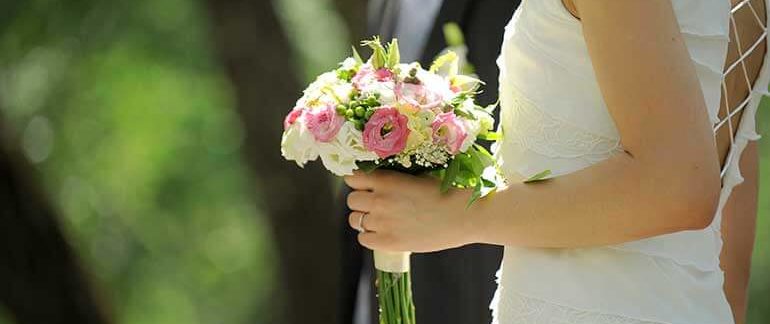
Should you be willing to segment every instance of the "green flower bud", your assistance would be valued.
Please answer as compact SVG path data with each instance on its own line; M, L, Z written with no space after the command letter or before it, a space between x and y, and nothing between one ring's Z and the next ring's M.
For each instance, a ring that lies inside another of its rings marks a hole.
M355 115L355 116L360 118L365 116L366 110L364 107L360 106L359 106L354 109Z
M364 127L364 121L360 120L354 120L353 122L355 127L360 131L363 131Z
M357 101L355 100L351 100L353 101L350 101L349 106L354 108L355 107L360 105L361 104Z
M355 115L353 109L347 109L345 113L345 117L348 119L353 119Z
M336 112L340 115L344 115L346 113L347 107L344 105L340 104L336 106Z

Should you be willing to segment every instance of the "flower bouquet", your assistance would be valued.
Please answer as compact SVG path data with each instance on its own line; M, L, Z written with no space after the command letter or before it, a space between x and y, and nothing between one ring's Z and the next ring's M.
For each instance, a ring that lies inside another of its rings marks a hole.
M380 168L416 174L430 174L442 180L439 190L445 192L453 187L470 189L474 192L468 204L495 190L499 179L497 167L493 158L483 146L477 143L481 140L495 141L499 135L493 132L494 121L491 113L495 106L479 107L474 100L482 82L474 77L458 73L458 59L455 53L449 52L437 58L428 70L415 63L400 63L397 39L384 46L377 37L361 43L372 50L372 56L365 62L353 47L353 57L345 59L336 70L322 74L304 90L304 94L285 118L281 148L282 154L286 159L295 161L300 167L320 156L324 166L337 176L350 175L355 170L370 171ZM415 320L409 271L409 252L374 251L374 260L377 271L377 287L381 324L414 324Z

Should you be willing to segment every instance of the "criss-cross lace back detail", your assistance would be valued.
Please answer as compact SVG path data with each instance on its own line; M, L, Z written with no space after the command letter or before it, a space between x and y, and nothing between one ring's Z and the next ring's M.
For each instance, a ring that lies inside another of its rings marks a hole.
M764 58L764 53L759 52L767 50L767 28L766 17L762 17L765 9L758 10L755 6L755 0L742 0L732 7L730 18L730 36L731 43L724 72L722 76L722 100L719 112L718 120L713 129L717 142L724 148L729 143L728 152L722 162L721 177L724 178L737 156L739 150L735 150L736 139L742 135L738 131L743 113L753 100L757 100L754 83L760 70L752 71L749 65L757 66L755 60ZM740 27L736 21L736 16L747 16L751 16L749 25ZM744 99L736 103L730 101L731 94L737 94ZM752 132L743 136L757 137ZM761 96L767 89L758 89ZM740 35L746 35L749 39L743 39ZM760 65L764 63L760 61Z

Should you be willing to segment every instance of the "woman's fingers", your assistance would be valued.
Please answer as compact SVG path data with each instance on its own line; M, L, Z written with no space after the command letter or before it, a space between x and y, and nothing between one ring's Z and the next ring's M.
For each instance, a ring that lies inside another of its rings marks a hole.
M376 197L374 193L367 191L355 190L348 194L347 199L347 203L348 207L352 210L366 212L371 212L375 210L375 205Z
M395 171L385 170L378 170L368 173L360 171L355 171L353 175L344 177L344 180L348 186L356 190L380 191L395 190L399 190L405 183L402 181L406 180L413 181L420 178L400 173Z
M387 217L379 214L374 214L366 212L355 211L350 213L348 218L349 226L354 229L360 232L383 232L388 229L389 223Z
M374 190L375 182L371 175L360 171L356 171L353 175L345 176L344 179L345 183L350 187L355 190L365 190L369 191Z
M393 240L391 235L374 232L363 232L358 234L358 240L361 245L371 250L393 251L393 244L395 241Z

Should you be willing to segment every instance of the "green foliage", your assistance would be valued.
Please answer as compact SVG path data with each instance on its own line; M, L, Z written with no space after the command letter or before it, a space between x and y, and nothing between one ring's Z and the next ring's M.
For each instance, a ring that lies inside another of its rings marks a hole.
M763 138L759 140L760 166L760 181L758 209L758 217L756 225L756 237L752 260L751 279L749 286L748 311L747 324L759 324L770 323L770 311L767 307L770 303L770 135L770 98L765 98L757 114L757 121L758 133L762 134Z
M531 177L524 181L524 183L532 183L541 181L545 180L552 174L551 170L545 170Z
M494 177L497 173L495 161L490 153L483 147L479 145L474 145L469 148L467 152L459 154L449 162L448 168L444 172L434 173L442 180L440 189L442 193L449 191L453 187L473 190L473 194L468 203L469 206L490 191L497 189L498 185L498 180ZM486 171L492 168L492 172Z
M62 213L74 243L115 312L117 323L242 323L267 322L267 303L274 279L269 234L256 205L253 184L239 154L244 138L228 83L212 53L204 8L197 2L174 0L142 0L129 3L114 1L76 1L52 9L46 0L27 0L8 20L0 21L0 102L26 153L41 171L48 192Z
M443 31L446 42L449 47L461 46L465 45L465 41L464 36L462 30L458 24L454 22L450 22L443 25Z

